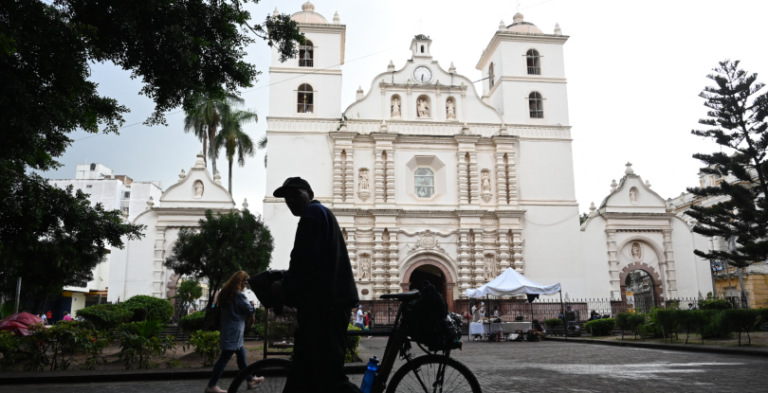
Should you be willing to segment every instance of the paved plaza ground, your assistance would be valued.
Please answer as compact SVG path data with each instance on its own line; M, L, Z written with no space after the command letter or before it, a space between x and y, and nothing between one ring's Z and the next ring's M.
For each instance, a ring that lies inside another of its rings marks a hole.
M467 342L462 352L456 352L454 357L466 364L477 376L485 392L644 392L752 392L765 390L768 358L632 348L544 341L539 343L489 343ZM2 386L2 391L72 393L79 392L185 392L202 393L206 380L186 380L182 381L103 383L91 384L61 384ZM362 339L361 355L382 354L386 339ZM359 384L361 376L357 375L351 378ZM224 379L220 386L226 387L230 380Z

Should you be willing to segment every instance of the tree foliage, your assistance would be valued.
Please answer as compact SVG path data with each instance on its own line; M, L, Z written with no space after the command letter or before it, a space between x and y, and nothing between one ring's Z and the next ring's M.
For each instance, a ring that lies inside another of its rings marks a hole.
M768 145L768 125L765 120L768 113L768 95L759 92L765 85L757 81L757 76L739 68L739 61L722 61L707 77L714 82L714 86L707 86L700 95L705 101L704 105L709 108L707 118L699 120L700 124L710 127L704 130L693 130L692 135L709 138L727 150L710 154L696 154L692 156L705 164L700 172L728 178L717 185L687 189L699 198L721 197L724 201L708 207L693 205L687 214L699 221L693 230L701 235L734 240L734 250L695 250L696 255L712 260L725 259L734 266L743 267L751 263L768 259L768 208L765 197L768 193L768 163L765 158Z
M121 307L133 313L132 321L136 322L147 321L158 321L162 323L168 323L173 313L173 307L169 300L145 295L137 295L132 297L120 304Z
M228 163L228 190L231 196L232 192L233 165L236 155L238 166L243 167L245 163L245 156L254 156L256 149L254 143L250 136L243 130L242 125L246 123L259 121L256 113L246 110L240 110L228 105L223 108L221 122L221 129L214 141L217 150L223 147Z
M207 209L205 219L199 220L199 228L183 228L179 231L178 238L165 262L165 266L180 275L207 280L209 287L207 309L211 306L215 294L232 274L242 269L252 275L268 269L271 259L271 254L274 247L272 235L259 216L255 216L246 209L241 212L231 211L226 214L214 213Z
M0 152L0 291L8 293L8 281L22 275L25 293L31 289L35 297L60 290L62 285L82 285L90 279L90 271L102 258L104 244L122 247L121 237L132 239L140 236L139 227L123 224L118 212L107 212L98 206L88 209L84 194L56 190L35 174L34 170L50 170L61 166L56 160L73 142L69 135L74 131L117 133L129 109L112 98L98 94L96 83L91 81L91 62L110 62L127 71L144 84L139 93L153 100L156 108L145 124L165 124L164 113L179 106L191 108L197 96L222 97L254 84L258 71L244 60L247 46L258 38L277 48L282 60L296 56L298 43L305 42L295 23L288 15L267 16L261 24L250 23L251 14L242 8L250 0L135 0L113 1L83 0L11 0L0 2L0 106L3 110Z

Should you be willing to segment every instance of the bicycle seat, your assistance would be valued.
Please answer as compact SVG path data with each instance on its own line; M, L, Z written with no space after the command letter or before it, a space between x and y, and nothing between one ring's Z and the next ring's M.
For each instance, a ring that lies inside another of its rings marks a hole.
M413 290L411 291L402 293L386 294L380 296L380 299L393 299L398 300L404 302L416 299L420 297L420 292L417 290Z

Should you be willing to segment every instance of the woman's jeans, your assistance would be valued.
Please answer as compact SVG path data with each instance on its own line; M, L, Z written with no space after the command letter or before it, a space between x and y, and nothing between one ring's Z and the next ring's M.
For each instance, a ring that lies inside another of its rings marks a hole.
M234 354L237 358L237 364L239 369L242 370L248 366L246 359L246 352L243 346L234 351L230 350L223 350L220 357L214 366L211 379L210 380L208 386L216 386L228 363ZM250 381L253 379L253 376L249 375L246 380Z

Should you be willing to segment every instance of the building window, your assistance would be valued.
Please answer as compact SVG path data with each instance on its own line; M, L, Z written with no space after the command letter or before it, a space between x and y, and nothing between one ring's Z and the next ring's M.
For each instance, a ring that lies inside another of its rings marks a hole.
M530 75L541 75L540 60L540 56L538 51L534 49L528 50L526 55L527 59L527 73Z
M311 85L307 84L303 84L299 86L297 101L297 109L298 113L313 113L313 89Z
M529 103L530 118L544 118L543 111L543 99L541 95L537 92L531 92L528 99Z
M299 67L313 67L314 49L312 41L306 40L304 45L299 47Z
M92 185L86 185L87 190L88 189L92 188Z
M424 53L424 45L421 45L421 53Z
M126 191L125 193L124 191L124 199L130 199L130 191Z
M429 198L433 196L435 191L435 179L433 170L429 168L418 168L414 174L414 178L415 194L420 198Z
M493 88L494 84L495 77L494 74L494 65L492 62L489 67L488 75L489 81L489 90Z

